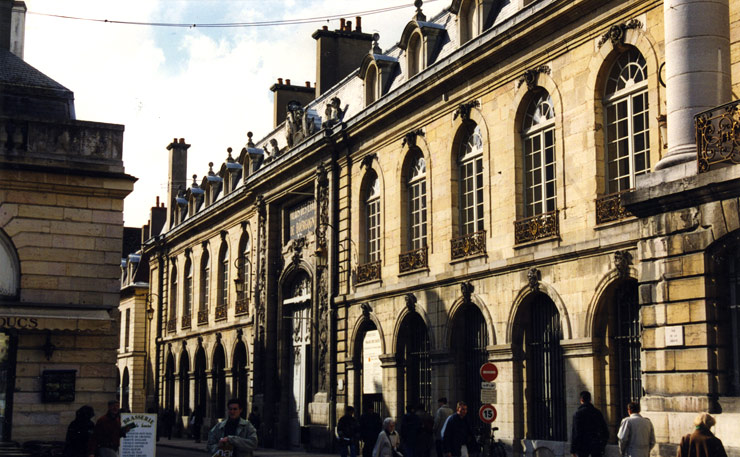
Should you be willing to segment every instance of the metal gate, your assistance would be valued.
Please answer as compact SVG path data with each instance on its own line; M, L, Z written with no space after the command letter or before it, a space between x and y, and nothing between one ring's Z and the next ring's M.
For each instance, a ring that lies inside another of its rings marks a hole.
M632 402L638 402L642 394L640 353L641 349L640 336L638 289L635 280L621 284L615 292L617 319L617 333L614 338L616 343L618 357L619 410L623 414L625 414L627 403Z
M529 413L532 439L553 440L567 440L564 377L564 363L560 341L562 337L559 312L549 297L544 294L538 294L531 305L530 314L530 327L527 333L527 388L531 393L529 399Z
M462 316L463 322L461 327L463 331L463 347L464 355L463 359L464 367L464 399L468 404L471 411L476 412L480 405L481 385L480 368L487 360L487 356L486 347L488 343L487 333L485 321L481 312L475 305L469 304L463 309ZM477 414L474 416L477 422Z
M402 349L401 353L403 358L402 364L404 368L404 389L406 406L411 405L415 406L423 405L426 411L430 411L432 403L431 394L431 368L429 356L430 345L426 325L420 316L415 313L407 316L402 335Z

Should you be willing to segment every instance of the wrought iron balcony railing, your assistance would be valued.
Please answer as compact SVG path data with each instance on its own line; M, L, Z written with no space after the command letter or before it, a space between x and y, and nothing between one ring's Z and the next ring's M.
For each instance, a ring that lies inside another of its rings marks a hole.
M713 165L726 162L736 164L740 164L740 99L697 114L695 118L696 136L698 156L698 173L708 172Z
M170 334L171 333L176 331L176 327L177 321L176 317L174 318L172 318L167 321L167 330Z
M215 320L218 321L223 320L227 318L227 305L225 304L220 304L216 306L215 311Z
M370 262L360 265L358 265L356 278L358 284L382 279L381 278L381 261L379 260L377 261Z
M428 267L428 257L427 255L428 249L425 245L424 247L403 253L399 255L399 272L404 273L416 270L423 269Z
M206 310L199 310L198 313L198 325L204 325L208 324L208 311Z
M191 328L192 317L190 313L186 313L188 314L183 314L181 322L181 328L183 329L187 329Z
M246 298L240 298L236 300L235 309L235 314L238 315L243 315L248 314L249 310L249 300Z
M476 232L451 239L451 256L452 260L461 259L467 257L484 254L486 253L486 234L485 230Z
M519 244L559 235L559 225L558 210L518 220L514 222L515 228L515 244Z
M633 190L629 189L627 190L605 195L596 199L596 220L597 224L601 224L614 221L620 220L632 215L622 204L622 195Z

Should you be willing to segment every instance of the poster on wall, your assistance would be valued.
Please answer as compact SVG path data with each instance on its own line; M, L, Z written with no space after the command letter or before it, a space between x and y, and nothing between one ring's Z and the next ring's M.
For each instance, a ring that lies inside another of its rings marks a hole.
M363 360L363 394L378 394L382 393L382 370L380 358L382 348L378 330L374 330L366 332L363 342L363 350L362 354Z
M121 413L121 423L124 428L131 428L121 440L120 457L155 457L156 453L156 430L157 414L129 413Z

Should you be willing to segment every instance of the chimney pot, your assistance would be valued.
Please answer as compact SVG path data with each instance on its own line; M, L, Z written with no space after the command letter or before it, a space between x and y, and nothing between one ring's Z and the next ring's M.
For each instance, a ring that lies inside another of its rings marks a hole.
M179 141L180 144L185 144L185 142L184 138L180 138Z
M286 79L286 85L291 85L291 81L290 79Z
M283 80L282 78L278 78L278 80L277 78L278 84L282 85L283 84Z
M346 19L342 18L340 20L340 30L343 31L345 30L345 20Z
M154 206L159 207L160 203L160 197L158 196L156 196L156 205Z
M347 31L350 32L352 31L352 21L347 21Z
M309 81L306 81L305 84L306 87L309 88L311 87L311 85Z
M327 31L328 31L328 26L326 25L325 24L322 28L322 30Z
M362 31L361 26L361 16L356 16L355 21L355 29L358 33Z

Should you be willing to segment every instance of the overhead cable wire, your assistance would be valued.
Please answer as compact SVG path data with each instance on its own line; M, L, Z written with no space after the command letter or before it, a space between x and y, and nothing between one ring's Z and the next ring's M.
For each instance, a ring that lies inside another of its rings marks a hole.
M399 5L357 12L303 18L279 20L246 22L218 23L178 23L156 22L125 21L121 20L101 19L28 11L28 14L64 19L103 23L159 27L200 28L268 27L273 26L294 25L324 22L349 17L374 15L398 10L414 6L414 4ZM440 0L426 0L426 3L432 3Z

